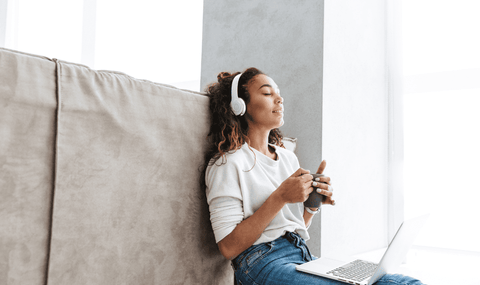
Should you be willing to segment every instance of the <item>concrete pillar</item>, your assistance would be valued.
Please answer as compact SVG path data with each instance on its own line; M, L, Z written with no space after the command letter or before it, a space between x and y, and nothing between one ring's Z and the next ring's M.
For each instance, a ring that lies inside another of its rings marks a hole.
M310 0L293 1L285 0L229 1L204 0L204 15L201 82L202 90L210 83L215 82L217 74L222 71L241 71L249 67L256 67L274 79L281 91L285 109L285 123L281 130L285 136L298 138L297 153L301 166L315 173L322 159L322 101L324 0ZM316 217L309 230L311 239L308 244L314 255L320 256L320 217Z

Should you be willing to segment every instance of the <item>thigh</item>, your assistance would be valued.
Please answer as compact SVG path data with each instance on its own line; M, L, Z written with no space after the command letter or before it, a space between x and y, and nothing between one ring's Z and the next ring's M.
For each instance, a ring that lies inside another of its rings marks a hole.
M285 239L279 239L272 242L259 245L254 247L244 256L237 263L235 274L237 283L243 285L251 284L260 285L268 285L272 284L279 285L313 284L322 285L346 285L337 281L301 272L296 270L295 266L311 260L309 252L304 243L292 242Z
M265 244L259 246L244 258L243 266L237 269L235 273L238 285L247 285L251 284L258 285L303 285L307 284L318 285L345 285L346 283L302 272L296 270L296 265L303 264L309 260L305 260L305 251L283 240ZM375 285L424 285L421 281L408 276L387 274L375 283Z
M301 285L309 284L322 285L345 285L345 283L330 279L302 272L296 270L295 266L298 265L295 263L288 263L280 266L276 266L274 270L271 271L271 273L264 284L273 285Z

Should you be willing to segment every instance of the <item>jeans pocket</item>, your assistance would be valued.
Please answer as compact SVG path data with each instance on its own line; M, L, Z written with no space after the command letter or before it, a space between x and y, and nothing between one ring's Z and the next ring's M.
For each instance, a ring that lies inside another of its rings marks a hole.
M274 258L275 260L275 241L271 241L257 245L251 247L247 250L242 258L240 265L235 271L238 280L242 282L247 282L244 284L261 284L264 279L266 275L265 267L269 265Z
M273 246L270 242L266 243L261 244L247 256L245 260L247 268L251 268L253 266L267 255L272 250Z

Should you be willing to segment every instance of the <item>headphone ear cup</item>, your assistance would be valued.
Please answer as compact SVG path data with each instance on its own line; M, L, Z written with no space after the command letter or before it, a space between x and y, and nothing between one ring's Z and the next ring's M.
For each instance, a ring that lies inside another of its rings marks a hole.
M242 98L238 98L230 103L233 111L235 115L239 116L243 116L245 113L246 109L246 105L243 99Z

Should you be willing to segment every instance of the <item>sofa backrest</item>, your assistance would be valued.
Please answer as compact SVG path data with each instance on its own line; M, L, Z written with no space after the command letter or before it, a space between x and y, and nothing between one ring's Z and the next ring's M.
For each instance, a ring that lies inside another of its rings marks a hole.
M45 284L50 237L51 213L54 173L54 150L56 118L56 86L55 63L49 59L20 54L0 49L0 284Z
M97 71L84 66L2 49L0 53L0 170L0 188L2 217L0 221L0 283L58 284L228 284L233 282L233 273L227 261L220 255L214 240L204 193L199 184L209 122L207 97L203 94L133 78L125 74L109 71Z

